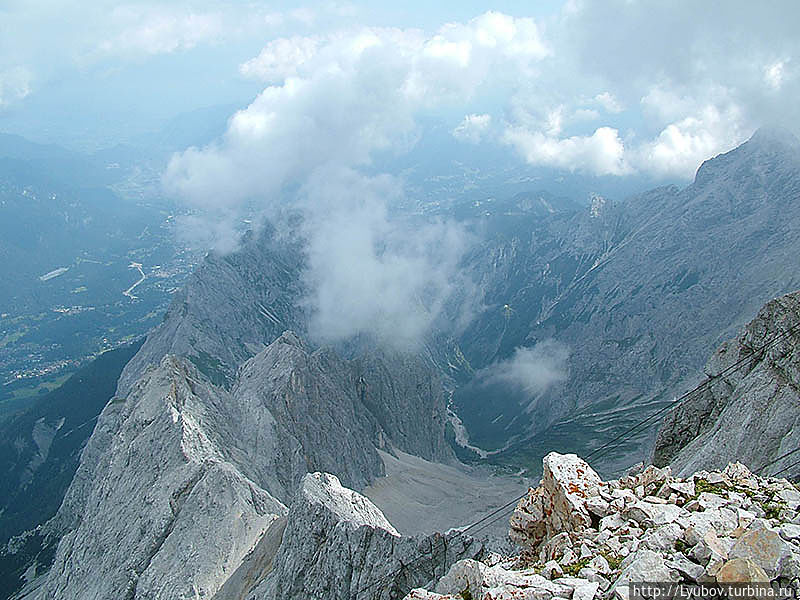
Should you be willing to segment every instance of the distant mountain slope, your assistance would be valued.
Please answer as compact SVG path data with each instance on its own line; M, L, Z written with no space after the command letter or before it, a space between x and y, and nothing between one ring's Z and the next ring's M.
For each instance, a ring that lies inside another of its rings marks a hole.
M48 542L37 535L25 539L12 555L4 551L9 539L43 524L56 513L78 466L81 452L94 428L95 420L105 405L114 394L117 380L124 366L141 346L142 341L105 353L77 372L59 388L41 397L28 410L0 425L0 473L4 489L0 499L0 562L0 597L6 597L18 586L25 567L41 552L46 555ZM46 556L41 556L38 562L47 564Z
M761 130L736 150L704 162L691 186L659 188L617 204L597 199L591 209L574 216L560 215L544 219L517 217L499 228L499 219L487 219L499 233L486 239L470 258L469 266L485 293L483 310L458 340L473 368L481 369L511 355L515 348L553 339L569 348L568 380L535 397L507 391L503 401L486 405L477 389L465 388L455 395L456 408L477 444L497 448L515 435L520 442L511 452L536 454L554 438L574 444L569 450L585 451L598 446L654 409L693 378L709 350L743 324L767 300L800 286L796 257L800 255L800 143L792 136ZM635 445L627 447L632 454L644 452ZM527 464L538 462L536 455L527 457Z
M217 384L229 384L242 363L260 351L288 328L303 336L305 332L304 312L297 305L303 294L300 278L303 263L302 250L298 243L281 237L275 229L268 226L259 235L247 234L239 251L223 256L211 252L174 298L160 326L150 334L142 349L125 369L120 385L123 392L138 379L149 365L158 364L167 353L189 358L204 374Z
M670 411L663 421L655 444L654 459L660 465L671 463L676 473L688 473L701 469L715 469L730 462L741 461L752 469L760 469L769 463L773 463L765 476L779 471L800 459L795 449L800 448L800 291L770 301L737 337L724 343L707 363L703 373L709 377L717 375L740 361L745 361L742 365ZM776 339L762 355L755 350ZM781 460L775 460L786 453L794 453ZM796 468L785 475L797 473Z

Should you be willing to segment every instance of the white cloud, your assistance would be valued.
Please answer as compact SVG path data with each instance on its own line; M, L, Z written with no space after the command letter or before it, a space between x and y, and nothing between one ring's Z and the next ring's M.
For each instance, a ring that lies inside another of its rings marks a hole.
M4 71L0 71L0 109L24 98L31 93L31 87L33 78L31 72L25 67L17 66Z
M263 48L258 56L246 62L240 66L240 71L244 76L258 79L268 82L279 83L289 77L297 75L298 68L300 68L314 56L321 41L315 37L295 37L290 39L280 38L270 42Z
M503 137L504 141L512 146L532 165L555 167L569 170L586 172L596 175L624 175L633 171L626 159L624 145L617 130L607 127L598 127L591 136L583 136L559 137L521 127L508 126Z
M151 55L166 53L193 48L200 43L219 40L225 31L224 18L222 14L213 12L187 12L175 9L164 9L159 7L127 5L115 9L112 14L112 21L115 25L116 32L113 36L100 42L98 47L101 52L111 54L141 53Z
M452 134L458 140L469 142L475 144L481 141L488 131L491 124L491 115L487 114L470 114L465 116L459 125L453 129Z
M623 111L623 108L614 95L607 91L606 91L596 95L594 99L603 107L605 111L615 114Z
M689 117L665 127L655 140L644 145L640 151L644 154L641 158L645 167L659 175L668 175L687 179L693 177L697 169L704 160L734 147L747 135L737 129L736 119L720 115L715 107L709 107L705 113L699 117Z
M646 114L651 113L666 124L656 137L643 143L635 150L636 156L631 159L640 169L661 176L677 177L683 179L690 179L704 160L734 147L753 132L744 125L745 120L740 107L732 101L730 91L723 88L710 89L704 99L705 104L690 96L681 96L660 86L656 86L641 100Z
M388 176L367 177L353 170L328 167L315 172L303 189L301 205L305 215L304 232L307 242L308 269L305 277L310 293L306 301L311 313L311 334L323 341L336 341L360 334L375 335L396 346L406 347L418 343L442 311L451 292L461 284L458 263L467 245L467 235L458 225L444 222L409 222L391 218L387 204L402 193L400 182Z
M266 87L250 105L234 115L223 138L208 147L190 149L172 158L164 180L169 190L193 206L218 211L221 223L234 218L243 205L270 203L299 188L311 199L323 186L310 184L323 172L365 174L378 154L405 153L421 135L418 115L457 110L466 115L451 133L458 139L478 143L491 139L507 144L532 165L603 175L623 176L637 171L657 177L689 179L701 161L744 140L760 121L777 113L796 115L797 80L790 68L799 47L796 35L782 22L776 27L773 7L757 12L749 26L755 31L771 31L771 39L750 35L742 45L730 44L731 35L741 31L741 6L731 9L727 3L713 19L697 16L693 3L678 0L678 7L612 0L610 5L574 2L543 28L533 20L488 12L467 22L446 24L432 33L411 29L359 27L312 35L279 38L266 44L258 56L240 66L243 75L263 81ZM423 257L411 244L397 250L412 262ZM275 23L299 19L298 14L282 13ZM378 253L372 261L392 260Z
M234 114L222 139L202 149L192 148L172 157L163 180L167 191L211 215L209 226L199 232L206 237L221 236L216 247L229 249L231 224L241 210L256 203L264 209L280 198L303 210L308 253L309 306L316 336L335 340L370 331L406 344L418 341L442 310L452 288L460 285L458 264L466 239L460 228L448 223L404 223L391 220L385 204L402 193L402 186L391 177L364 173L379 151L402 153L414 145L420 132L415 115L424 110L477 94L484 87L494 88L495 76L511 63L518 74L547 55L534 22L489 12L465 24L449 24L428 37L420 31L385 28L362 28L322 36L286 38L270 42L257 58L242 66L242 71L269 84L248 107ZM474 115L472 128L489 127L489 115Z
M567 363L569 356L569 349L562 344L553 340L549 340L538 343L533 347L518 347L510 358L494 364L481 371L478 376L480 380L486 383L503 383L530 397L539 395L545 392L554 385L566 381L568 377L568 368Z
M415 30L365 28L323 36L289 38L271 41L257 58L242 66L243 73L261 77L269 84L250 105L233 116L227 132L219 142L202 149L193 148L172 158L164 178L169 191L191 204L207 208L221 203L230 208L238 203L273 195L289 182L304 182L315 169L328 163L351 167L369 164L375 151L403 152L416 142L419 130L414 117L422 109L472 96L512 59L521 70L547 55L534 22L529 19L517 19L489 12L465 24L449 24L430 37Z
M768 86L775 90L780 90L781 86L782 86L785 74L785 65L784 61L778 61L766 67L764 71L764 79Z

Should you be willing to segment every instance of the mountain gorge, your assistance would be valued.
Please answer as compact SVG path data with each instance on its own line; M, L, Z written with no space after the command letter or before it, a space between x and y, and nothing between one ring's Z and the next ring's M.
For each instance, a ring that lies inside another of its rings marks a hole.
M739 148L705 162L688 188L662 187L619 202L596 199L590 210L540 219L517 214L495 214L481 220L496 233L484 239L468 260L483 293L484 308L457 341L474 370L484 369L513 355L514 349L553 339L569 350L564 381L532 395L505 388L494 393L498 400L487 407L481 386L469 386L456 393L455 404L476 445L492 449L504 447L513 436L519 442L504 455L510 460L537 463L550 447L592 449L660 407L691 384L709 352L748 321L767 300L800 287L800 280L793 257L800 254L800 144L792 135L762 129ZM627 446L616 462L619 468L644 456L653 436L649 431Z

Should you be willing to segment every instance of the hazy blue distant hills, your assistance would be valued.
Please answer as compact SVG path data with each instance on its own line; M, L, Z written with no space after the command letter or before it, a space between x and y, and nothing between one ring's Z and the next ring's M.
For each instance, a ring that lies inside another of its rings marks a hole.
M87 156L73 152L52 144L37 144L15 134L0 133L0 158L13 163L6 162L4 170L6 174L11 173L26 174L37 173L37 177L43 177L51 182L70 187L86 187L107 185L113 183L119 176L99 161Z

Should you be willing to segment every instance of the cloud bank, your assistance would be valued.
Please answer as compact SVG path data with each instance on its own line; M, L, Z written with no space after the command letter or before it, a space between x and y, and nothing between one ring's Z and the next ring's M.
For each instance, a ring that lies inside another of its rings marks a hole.
M799 42L785 13L798 14L796 5L781 2L763 8L740 2L726 2L714 14L696 11L696 4L681 0L666 6L648 1L613 0L603 4L571 0L553 17L539 21L490 11L464 22L447 23L434 30L355 26L271 39L257 55L240 64L240 74L265 86L252 103L232 116L226 134L213 144L174 155L163 178L166 190L192 207L214 215L214 226L206 231L218 248L230 248L236 221L244 211L290 202L306 214L312 303L318 329L332 339L382 327L406 331L412 339L430 325L455 283L463 236L452 224L409 225L392 218L388 206L403 197L403 183L396 173L379 173L374 166L411 150L422 135L423 116L451 120L448 129L460 143L506 146L531 165L612 178L641 173L656 178L689 180L702 161L741 142L774 113L797 118ZM310 27L313 18L294 17Z
M242 65L242 74L263 79L267 86L249 106L233 115L224 138L205 148L191 148L173 157L163 178L167 191L215 218L207 232L221 249L229 249L235 221L246 208L257 204L266 211L276 202L291 204L304 212L308 257L309 302L315 334L331 341L366 332L381 334L404 344L418 342L443 309L450 292L461 284L458 266L468 236L452 222L406 222L390 216L389 205L403 197L403 183L390 175L369 172L376 155L402 153L412 148L419 136L417 113L476 94L503 65L512 63L522 71L549 54L533 21L488 12L466 24L450 24L429 37L419 31L369 27L320 37L295 37L271 41L256 58Z
M547 340L539 343L532 347L518 347L510 358L498 362L482 370L478 375L478 381L485 385L502 384L529 398L533 398L546 392L553 386L568 379L568 368L567 363L569 356L568 348L562 344L553 340Z

